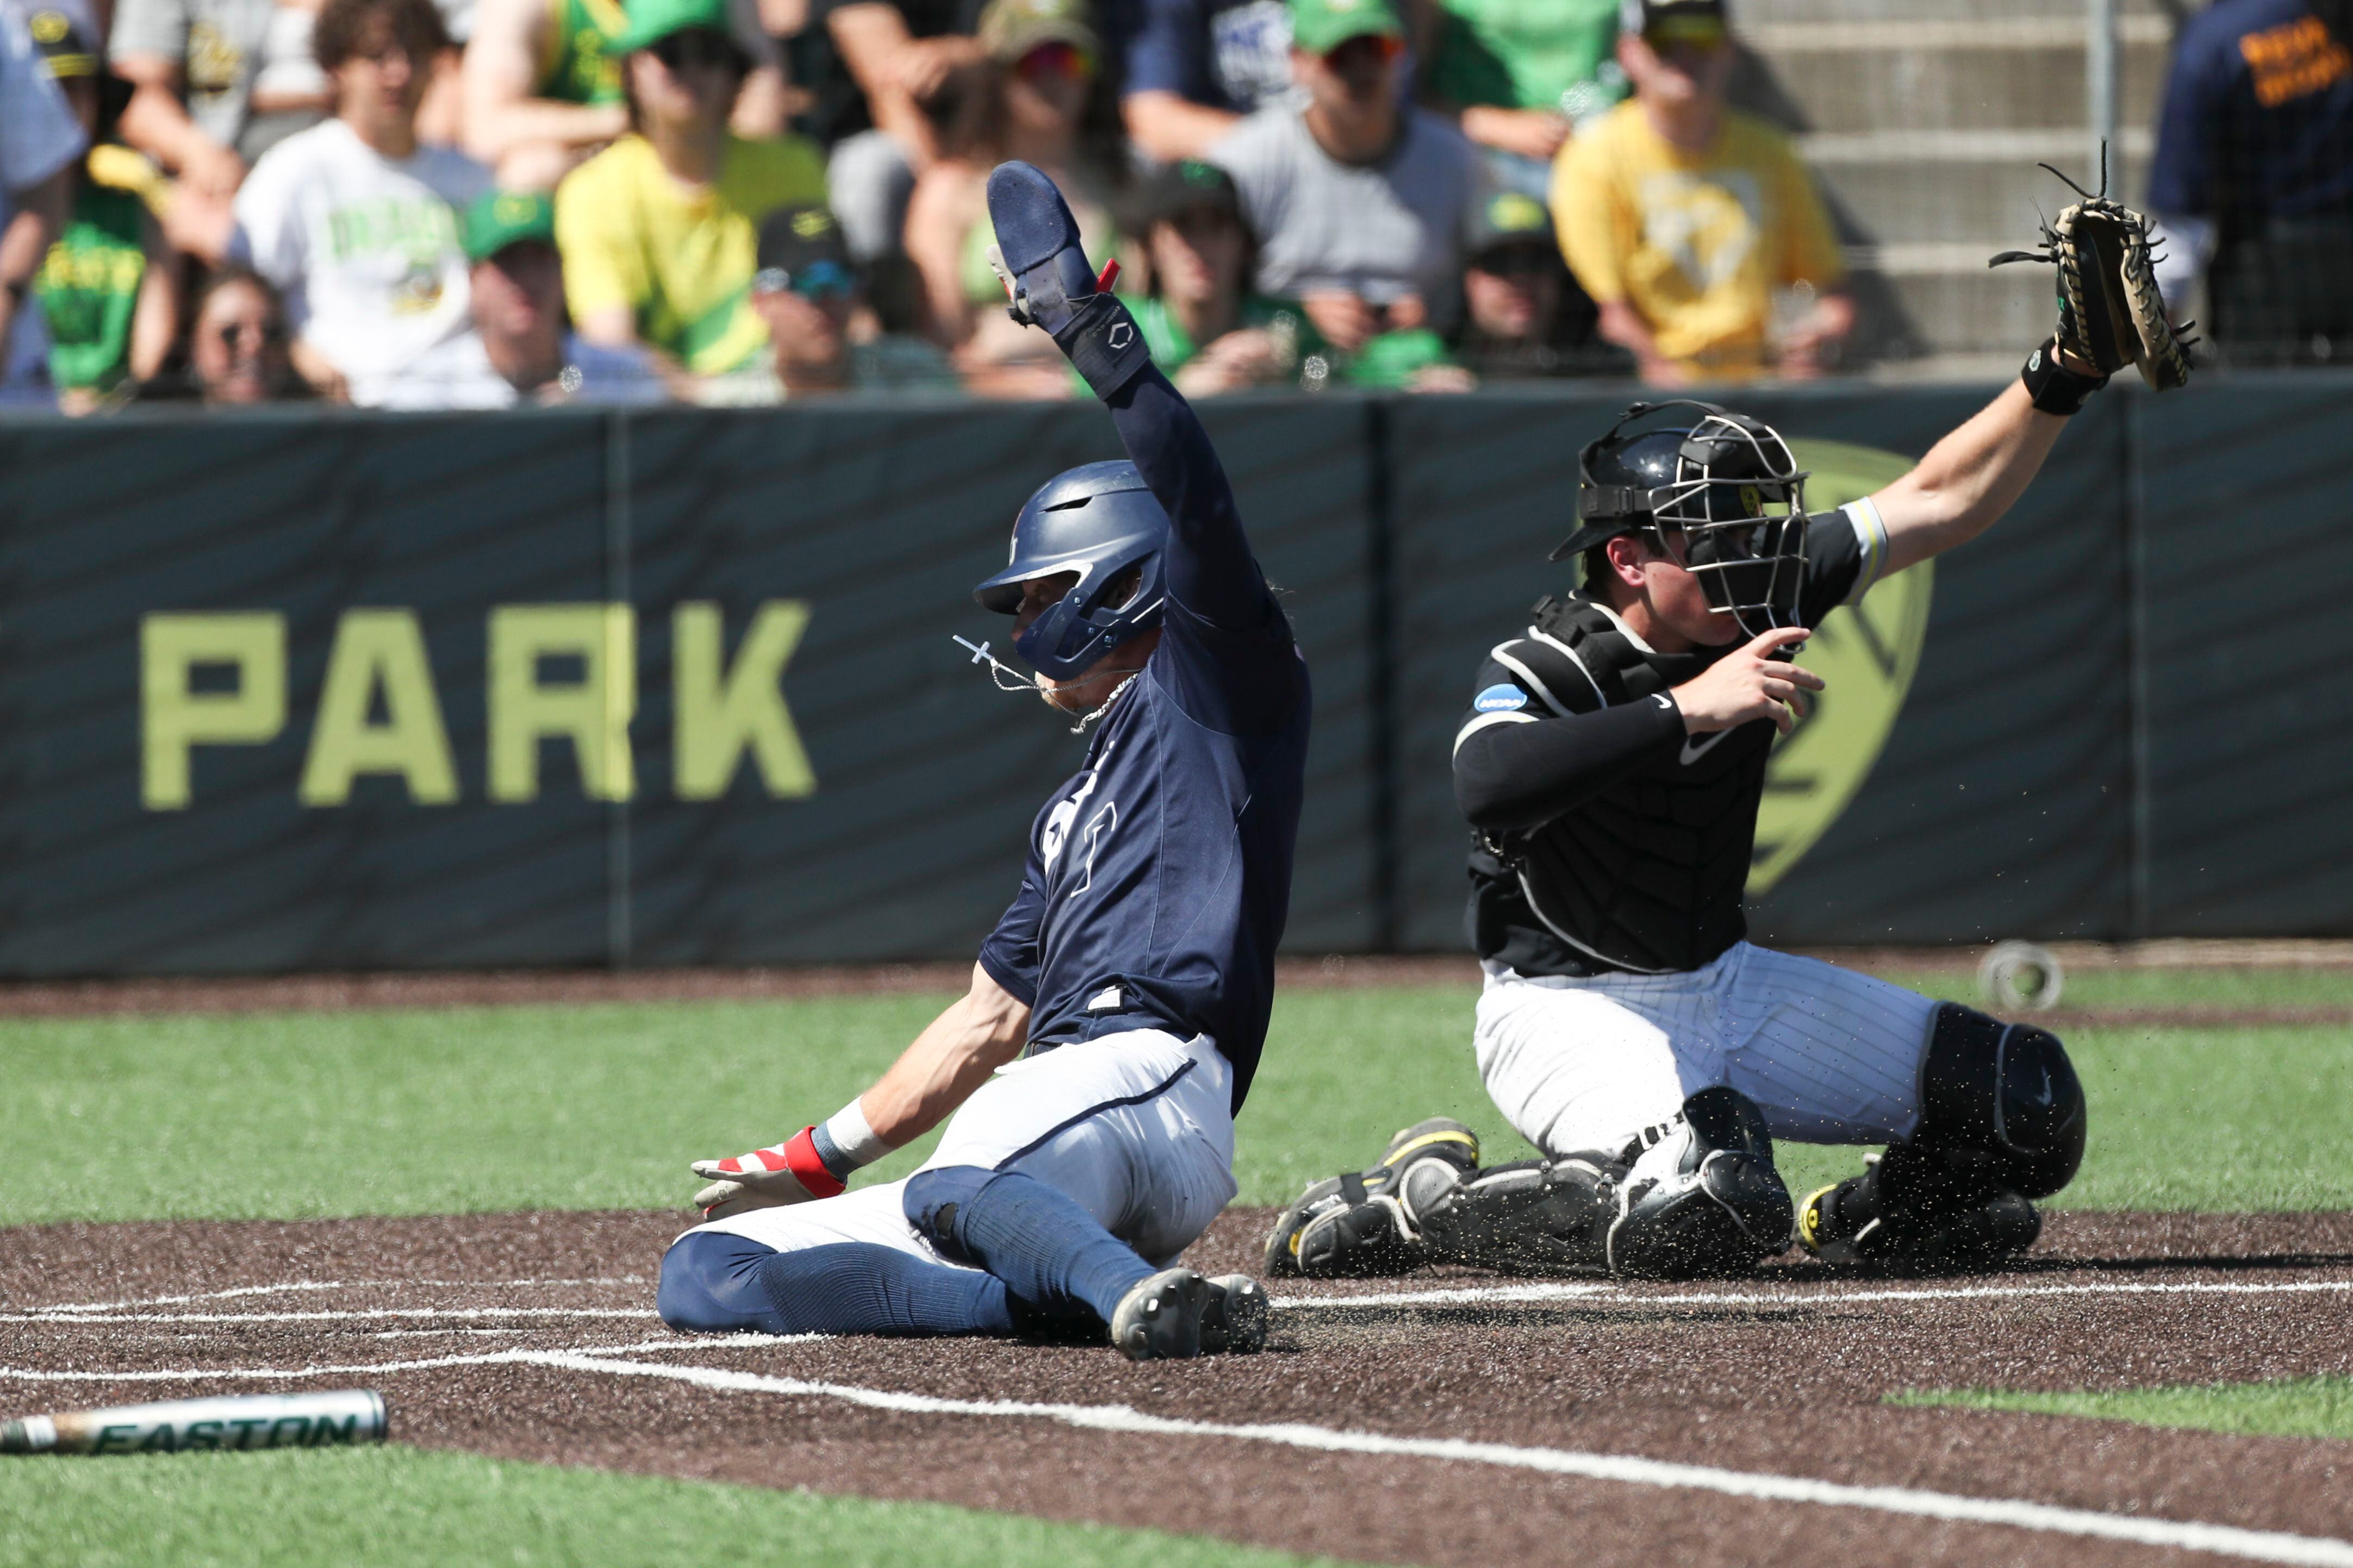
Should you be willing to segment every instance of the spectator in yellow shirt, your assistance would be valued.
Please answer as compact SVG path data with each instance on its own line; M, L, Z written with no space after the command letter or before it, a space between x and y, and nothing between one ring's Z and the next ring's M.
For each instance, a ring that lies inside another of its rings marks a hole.
M750 64L730 33L726 0L637 0L613 51L621 55L631 132L564 178L555 196L555 223L570 312L581 339L611 347L643 346L674 374L700 378L738 370L757 361L767 343L767 330L750 300L759 221L776 209L825 204L824 155L805 138L754 142L732 134L727 121Z
M1552 208L1564 256L1599 310L1600 334L1635 354L1644 381L1664 386L1747 379L1769 373L1794 380L1822 374L1854 321L1839 245L1811 178L1781 132L1725 103L1733 58L1722 0L1630 0L1617 50L1636 95L1567 143L1554 166Z

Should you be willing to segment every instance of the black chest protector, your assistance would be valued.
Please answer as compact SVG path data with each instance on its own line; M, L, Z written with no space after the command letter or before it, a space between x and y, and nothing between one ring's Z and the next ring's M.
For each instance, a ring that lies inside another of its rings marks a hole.
M1473 835L1469 933L1475 952L1527 975L1683 972L1708 963L1746 935L1743 899L1774 726L1762 719L1728 731L1662 742L1656 754L1565 814L1531 829ZM1641 701L1694 678L1729 648L1671 655L1647 650L1599 607L1583 599L1546 599L1536 605L1527 636L1496 647L1493 662L1557 717Z

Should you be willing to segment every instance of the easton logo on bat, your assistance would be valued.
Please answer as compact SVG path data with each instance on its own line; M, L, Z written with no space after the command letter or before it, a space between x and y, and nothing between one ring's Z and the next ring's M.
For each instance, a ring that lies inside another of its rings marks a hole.
M1829 689L1816 696L1790 735L1777 742L1768 764L1746 888L1752 899L1767 891L1814 846L1858 793L1887 742L1917 668L1929 617L1935 563L1925 561L1874 584L1860 605L1833 610L1807 641L1800 657L1805 666L1824 677ZM1790 444L1799 467L1811 471L1806 487L1809 510L1824 511L1871 494L1909 471L1915 460L1894 453L1829 440L1793 440Z
M382 1395L368 1390L346 1390L290 1395L251 1395L191 1399L31 1416L0 1425L0 1453L110 1454L251 1449L351 1444L384 1439L389 1424Z
M638 794L630 726L638 708L637 609L627 603L500 605L489 610L478 655L465 649L468 685L480 681L486 733L478 787L493 804L523 804L540 796L543 741L568 744L586 798L621 803ZM416 806L452 805L466 795L444 713L448 681L438 675L416 610L390 606L345 609L323 651L324 658L296 794L304 807L343 806L360 778L375 774L396 782ZM140 625L141 800L148 811L185 810L195 802L192 758L199 748L270 745L290 728L288 617L275 611L150 613ZM771 599L759 605L731 660L724 652L722 608L715 603L680 603L670 614L670 776L677 799L717 800L747 762L772 798L813 795L818 784L781 687L810 616L806 601Z

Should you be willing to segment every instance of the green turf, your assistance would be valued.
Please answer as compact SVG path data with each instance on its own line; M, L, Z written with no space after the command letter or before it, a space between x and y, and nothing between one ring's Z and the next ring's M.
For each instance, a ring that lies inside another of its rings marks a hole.
M2109 1391L2053 1393L1981 1389L1911 1391L1889 1396L1889 1404L2037 1413L2235 1434L2353 1438L2353 1376L2319 1376L2265 1382L2171 1386Z
M681 1205L695 1185L685 1162L765 1143L842 1103L890 1060L945 998L894 996L827 1000L0 1021L9 1093L0 1099L0 1225L68 1219L295 1216ZM2083 1175L2063 1200L2077 1206L2247 1210L2353 1207L2353 1170L2336 1155L2353 1056L2353 1028L2074 1027L2060 1023L2093 1097L2093 1145ZM1468 1047L1472 988L1440 986L1288 992L1280 999L1265 1062L1238 1131L1240 1202L1287 1202L1305 1181L1372 1158L1393 1129L1429 1114L1454 1114L1482 1130L1496 1160L1525 1152L1481 1092ZM1857 1152L1788 1147L1782 1161L1794 1190L1859 1170ZM2123 995L2172 994L2182 984L2174 971L2114 971ZM904 1173L929 1146L926 1140L873 1170L873 1180Z
M704 1568L744 1561L823 1564L835 1568L977 1568L1149 1563L1172 1568L1270 1568L1324 1562L1204 1538L996 1514L937 1505L887 1502L529 1464L395 1445L377 1448L113 1458L15 1459L0 1467L0 1501L7 1562L96 1567L375 1568Z

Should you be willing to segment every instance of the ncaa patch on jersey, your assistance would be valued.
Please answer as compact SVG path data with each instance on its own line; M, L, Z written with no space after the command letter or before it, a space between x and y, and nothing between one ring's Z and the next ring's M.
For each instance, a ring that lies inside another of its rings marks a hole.
M1528 700L1527 695L1516 686L1509 684L1497 684L1482 690L1474 700L1473 706L1479 712L1493 712L1514 710L1525 707Z

